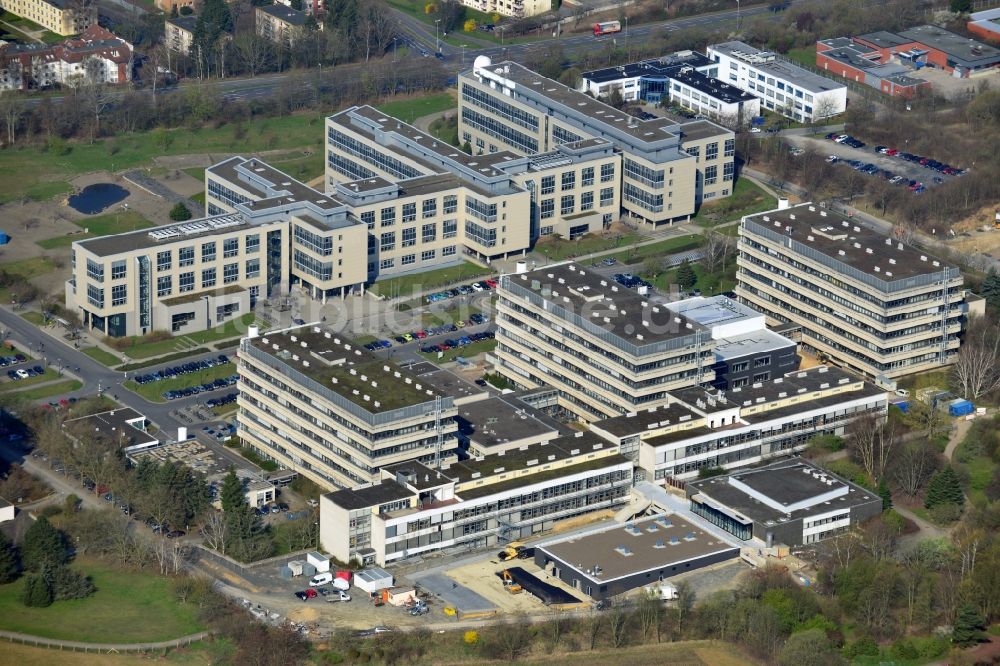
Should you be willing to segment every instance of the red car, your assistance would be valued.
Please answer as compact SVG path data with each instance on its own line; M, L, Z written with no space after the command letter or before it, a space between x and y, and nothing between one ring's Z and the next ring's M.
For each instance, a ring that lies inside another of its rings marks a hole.
M413 336L418 339L423 339L427 337L427 333L425 331L421 330L422 331L417 331L413 333Z
M496 288L498 284L497 280L495 279L490 278L490 279L485 280L486 284L492 289Z
M889 148L886 152L885 154L889 156L895 156L897 155L899 151L898 150L893 148Z

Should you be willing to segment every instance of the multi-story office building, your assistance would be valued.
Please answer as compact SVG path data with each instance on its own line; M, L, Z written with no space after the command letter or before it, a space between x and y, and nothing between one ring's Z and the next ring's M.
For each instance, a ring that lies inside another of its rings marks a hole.
M590 433L581 433L435 468L416 462L384 466L376 483L322 495L320 502L320 544L338 560L380 565L453 547L481 548L526 538L550 529L556 522L590 512L610 509L626 503L631 486L632 462L617 453L616 447Z
M753 546L771 547L776 544L795 546L814 543L847 531L858 524L881 513L883 509L882 500L877 494L844 480L801 459L793 459L729 475L689 482L686 487L692 512Z
M701 468L735 469L803 451L812 437L823 434L842 435L849 422L865 414L884 419L887 412L886 392L838 369L822 366L725 391L701 387L672 390L669 403L661 407L635 412L593 423L592 431L618 446L622 453L635 461L638 468L636 474L648 480L695 478Z
M559 145L550 152L525 157L505 150L485 155L470 155L369 106L351 108L327 119L327 187L332 188L345 181L376 177L399 183L421 176L449 176L463 183L459 210L451 212L463 220L464 238L482 239L484 248L475 252L485 259L500 250L508 252L523 250L540 235L557 234L569 239L603 229L619 214L621 158L606 139L587 139Z
M640 120L578 91L510 62L493 65L486 56L480 56L472 69L459 74L459 132L461 140L469 142L475 152L487 154L507 150L523 155L546 153L563 144L599 138L608 141L621 156L621 206L627 214L653 224L689 219L705 200L731 195L735 172L735 139L732 131L705 120L681 123L668 119ZM610 184L613 173L600 174Z
M507 379L522 388L554 387L559 393L559 405L587 422L669 402L669 390L714 380L713 338L710 329L695 321L669 310L663 297L649 297L571 262L502 277L497 290L497 370Z
M882 381L954 363L965 318L963 279L959 269L922 251L868 229L846 216L806 203L792 207L744 217L740 230L736 293L741 301L764 313L771 324L791 324L801 329L801 344L843 365Z
M79 34L92 25L96 25L98 16L97 2L70 2L66 0L0 0L0 8L18 16L23 17L40 25L51 32L64 36Z
M240 345L239 360L238 435L243 443L263 455L329 489L354 486L378 480L381 468L397 463L421 462L438 465L456 460L457 432L455 397L442 394L423 380L336 334L311 325L243 339Z
M94 24L85 29L80 35L52 45L7 43L0 45L0 90L16 90L41 89L56 85L75 87L86 84L121 84L132 80L132 45L102 27Z
M586 72L581 77L580 90L599 98L607 98L616 93L625 101L641 101L653 104L670 102L732 128L747 125L752 118L760 115L760 101L757 97L719 79L717 75L719 65L702 54L690 51L682 51L656 59Z
M843 113L846 109L846 86L780 59L772 52L761 51L742 42L733 41L711 45L707 49L708 56L719 66L716 77L760 98L764 107L800 122L810 123Z

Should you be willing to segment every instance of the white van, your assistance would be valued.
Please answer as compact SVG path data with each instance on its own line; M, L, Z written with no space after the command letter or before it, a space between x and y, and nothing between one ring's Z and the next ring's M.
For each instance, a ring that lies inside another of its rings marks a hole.
M318 574L311 579L309 583L311 587L315 587L324 585L333 582L333 573L328 572Z

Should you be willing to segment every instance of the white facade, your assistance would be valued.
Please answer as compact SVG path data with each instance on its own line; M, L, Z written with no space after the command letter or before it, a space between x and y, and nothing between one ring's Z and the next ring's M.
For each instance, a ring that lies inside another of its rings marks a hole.
M727 42L722 44L710 45L707 49L708 56L719 65L716 77L760 98L764 108L786 116L800 122L813 122L843 113L846 109L847 97L846 86L784 61L774 54L756 49L741 42Z

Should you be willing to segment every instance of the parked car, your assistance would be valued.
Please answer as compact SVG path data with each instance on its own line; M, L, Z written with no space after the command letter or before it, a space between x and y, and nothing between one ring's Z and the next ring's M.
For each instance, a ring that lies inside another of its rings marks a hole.
M328 584L333 581L333 573L329 572L324 572L316 575L311 579L309 583L310 587L316 587Z
M351 596L346 592L339 590L331 594L326 597L326 603L345 602L351 602Z

